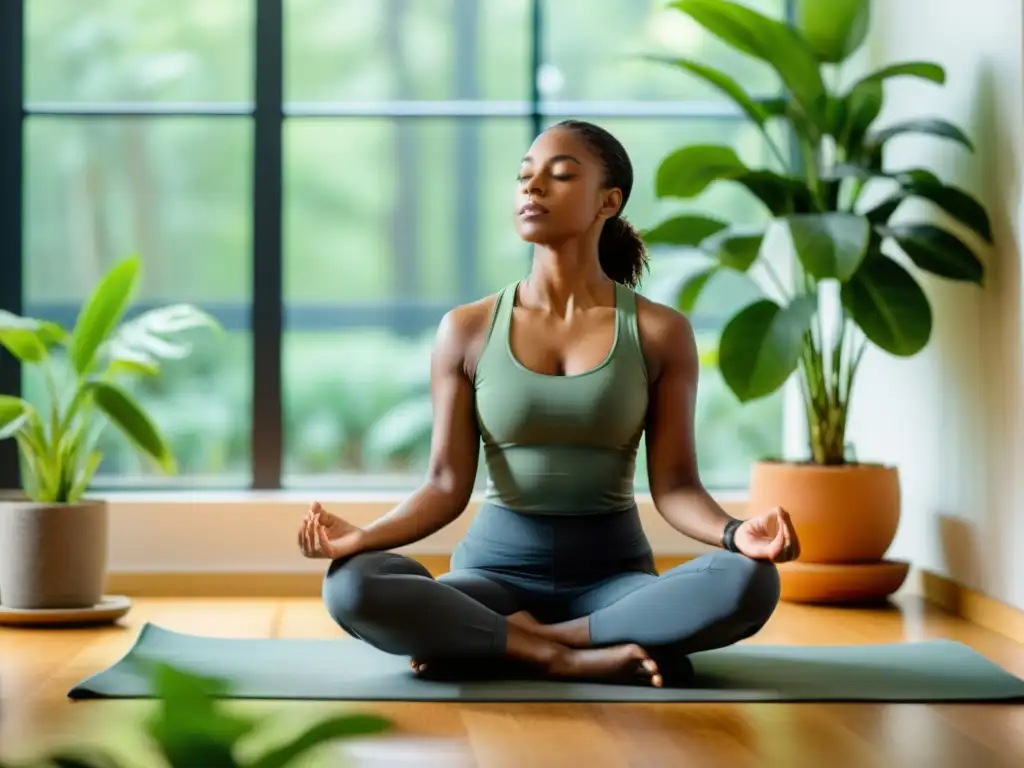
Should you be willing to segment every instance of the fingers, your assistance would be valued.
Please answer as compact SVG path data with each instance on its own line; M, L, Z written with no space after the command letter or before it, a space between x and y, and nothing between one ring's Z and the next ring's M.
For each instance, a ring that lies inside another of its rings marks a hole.
M781 554L780 561L785 562L795 560L799 557L800 553L799 541L789 513L784 508L775 508L775 512L780 533L783 535L784 543Z
M325 556L333 558L335 557L334 547L329 539L325 528L320 525L316 525L316 542L318 551Z
M305 557L317 557L321 551L321 539L319 532L322 527L319 520L320 514L323 510L319 503L314 502L309 508L300 527L299 536L299 546Z

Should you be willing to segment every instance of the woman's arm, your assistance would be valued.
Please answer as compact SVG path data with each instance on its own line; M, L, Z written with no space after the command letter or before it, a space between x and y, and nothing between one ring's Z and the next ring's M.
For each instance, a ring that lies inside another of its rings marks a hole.
M431 361L431 388L434 416L431 449L426 480L410 497L390 512L365 528L359 538L359 551L393 549L424 539L454 521L465 509L470 499L477 471L479 452L479 433L475 417L473 385L466 361L480 334L482 319L485 324L490 314L487 304L480 302L451 310L440 322Z
M722 509L703 486L699 476L695 441L695 411L699 374L699 355L692 326L686 317L666 306L643 300L639 317L641 335L651 376L650 401L646 430L646 444L650 489L655 506L670 525L681 533L706 544L720 546L726 523L734 519Z

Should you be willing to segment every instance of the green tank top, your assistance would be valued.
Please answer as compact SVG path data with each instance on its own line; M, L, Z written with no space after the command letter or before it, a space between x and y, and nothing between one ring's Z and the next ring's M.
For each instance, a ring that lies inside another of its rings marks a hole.
M520 512L544 514L611 512L626 509L634 504L634 477L637 451L644 429L648 403L648 376L638 333L635 292L615 283L616 319L614 341L606 360L587 372L568 376L538 374L522 365L511 352L510 335L512 313L518 290L518 282L500 291L493 311L486 340L475 372L476 411L488 474L485 501Z

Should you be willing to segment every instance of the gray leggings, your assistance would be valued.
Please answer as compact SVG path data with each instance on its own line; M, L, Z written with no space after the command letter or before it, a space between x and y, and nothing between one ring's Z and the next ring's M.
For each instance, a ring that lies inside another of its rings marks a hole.
M386 652L422 659L498 657L504 654L508 614L526 610L546 624L589 616L590 638L595 647L633 641L656 657L676 657L733 644L756 633L773 614L781 592L776 566L722 550L706 554L659 575L635 507L624 512L562 516L526 515L485 503L452 556L451 570L435 580L419 562L392 552L368 552L331 563L323 584L323 599L330 615L345 631Z

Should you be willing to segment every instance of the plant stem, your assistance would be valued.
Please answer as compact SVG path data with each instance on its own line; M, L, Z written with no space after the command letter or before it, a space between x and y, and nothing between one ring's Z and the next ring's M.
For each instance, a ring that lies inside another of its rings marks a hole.
M782 281L779 277L777 273L768 261L763 259L762 264L769 279L780 293L783 300L789 300L790 296Z
M782 170L784 171L788 169L789 164L778 146L772 138L765 126L761 126L761 130L766 140L768 146L770 150L779 163Z

